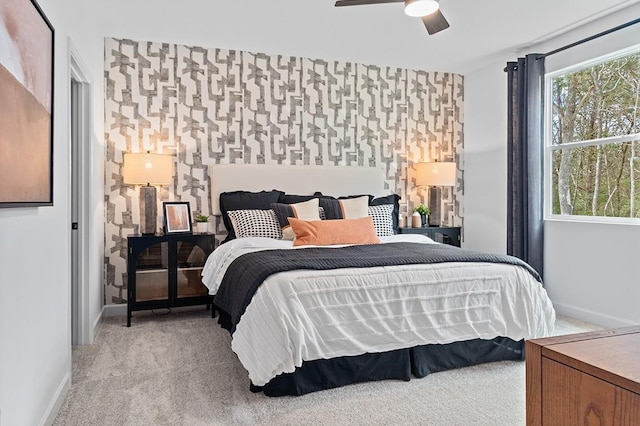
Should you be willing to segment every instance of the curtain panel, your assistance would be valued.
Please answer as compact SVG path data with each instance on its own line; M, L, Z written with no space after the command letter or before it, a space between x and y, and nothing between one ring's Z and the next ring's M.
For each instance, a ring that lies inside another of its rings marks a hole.
M543 276L544 210L543 192L544 182L543 176L544 158L544 80L545 66L544 55L531 54L512 62L508 62L506 69L508 77L508 176L507 253L523 260L529 264Z

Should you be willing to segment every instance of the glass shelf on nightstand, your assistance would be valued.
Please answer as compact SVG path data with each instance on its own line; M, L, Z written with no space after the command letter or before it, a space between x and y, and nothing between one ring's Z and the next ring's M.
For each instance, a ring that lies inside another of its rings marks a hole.
M419 227L414 228L404 227L399 227L399 234L416 234L425 235L437 242L459 247L461 246L461 227L439 227L432 226L428 227Z

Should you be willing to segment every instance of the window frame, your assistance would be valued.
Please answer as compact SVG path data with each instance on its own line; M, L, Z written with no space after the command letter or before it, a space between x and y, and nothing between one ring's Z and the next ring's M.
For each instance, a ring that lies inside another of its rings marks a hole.
M604 138L570 142L559 145L552 144L552 80L556 77L578 71L633 54L640 54L640 43L635 45L606 54L545 74L544 99L544 174L544 221L551 221L611 224L640 225L640 217L633 218L625 217L597 216L557 214L553 214L553 165L552 160L553 152L566 148L577 148L593 146L599 146L632 141L640 141L640 133Z

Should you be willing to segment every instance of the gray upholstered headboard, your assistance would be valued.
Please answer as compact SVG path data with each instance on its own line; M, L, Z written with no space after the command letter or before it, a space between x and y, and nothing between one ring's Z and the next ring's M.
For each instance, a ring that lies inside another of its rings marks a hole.
M220 193L239 190L256 191L277 189L292 194L309 195L319 191L326 195L340 196L362 194L370 194L375 196L388 195L389 191L384 189L384 170L371 167L339 166L306 166L225 164L209 166L209 174L211 182L212 215L220 215L219 198Z

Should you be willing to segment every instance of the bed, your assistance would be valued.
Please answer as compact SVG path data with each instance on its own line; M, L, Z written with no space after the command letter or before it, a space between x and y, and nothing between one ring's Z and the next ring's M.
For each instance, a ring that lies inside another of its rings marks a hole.
M219 246L206 261L202 279L213 296L220 324L232 334L232 348L247 371L252 390L269 396L298 395L364 381L392 379L408 380L435 372L487 362L524 359L524 340L551 335L556 314L536 272L516 258L468 251L437 243L423 235L380 235L380 244L348 244L324 246L295 246L292 241L261 237L235 238ZM270 173L267 166L213 166L210 172L212 180L212 209L221 214L219 194L237 190L251 191L278 188L287 193L332 193L336 195L365 194L384 195L382 171L368 168L298 168L291 166L278 166L278 175ZM297 187L287 187L293 181Z

